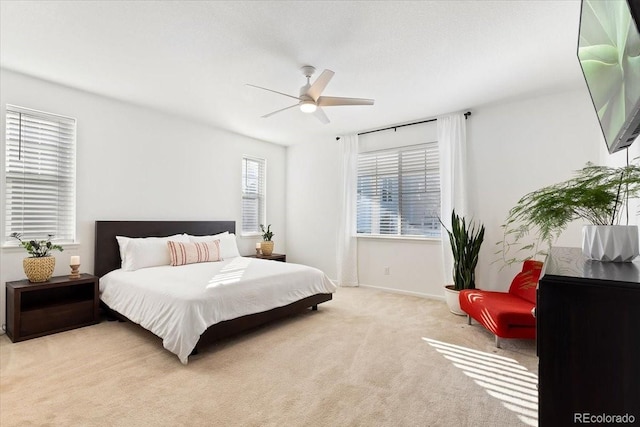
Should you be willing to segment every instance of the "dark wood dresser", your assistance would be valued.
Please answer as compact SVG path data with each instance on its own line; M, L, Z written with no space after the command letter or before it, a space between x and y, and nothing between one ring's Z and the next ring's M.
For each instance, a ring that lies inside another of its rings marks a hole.
M546 261L538 287L537 316L537 348L539 359L539 426L588 424L596 425L615 424L640 425L640 258L630 263L605 263L586 259L579 248L553 248Z
M257 254L248 255L247 257L263 259L278 261L282 262L286 262L286 255L284 254L272 253L271 255L267 255Z
M16 342L99 323L99 277L87 274L81 274L79 278L70 278L66 276L53 277L46 282L32 283L26 280L6 282L7 334L12 341Z

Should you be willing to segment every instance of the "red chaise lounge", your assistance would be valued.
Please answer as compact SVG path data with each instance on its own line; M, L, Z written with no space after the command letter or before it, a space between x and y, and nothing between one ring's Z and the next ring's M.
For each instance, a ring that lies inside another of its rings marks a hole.
M542 267L542 262L532 260L528 260L523 263L522 271L516 275L511 284L508 292L489 291L478 289L461 290L459 294L459 300L461 309L468 314L468 321L471 325L471 317L495 335L496 347L500 347L500 338L515 338L534 339L536 331L536 320L534 314L536 302L536 290Z

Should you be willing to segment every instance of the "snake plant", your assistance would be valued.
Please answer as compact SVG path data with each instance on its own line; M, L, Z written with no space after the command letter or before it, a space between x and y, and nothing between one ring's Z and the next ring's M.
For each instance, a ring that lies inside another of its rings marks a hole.
M451 231L442 224L448 234L451 246L453 257L453 269L454 289L458 291L464 289L475 289L475 269L478 263L480 248L483 242L485 230L484 225L475 223L474 221L467 222L465 218L460 216L453 209L451 219Z

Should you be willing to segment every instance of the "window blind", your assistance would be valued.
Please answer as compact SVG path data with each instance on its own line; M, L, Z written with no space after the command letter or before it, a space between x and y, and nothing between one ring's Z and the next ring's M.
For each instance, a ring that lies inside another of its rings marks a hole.
M260 233L260 224L265 224L265 178L266 160L248 157L243 157L242 164L242 234Z
M426 144L358 154L357 211L357 230L358 234L440 237L440 184L438 142L431 142Z
M22 239L44 239L50 234L54 236L53 240L71 242L75 240L75 145L76 123L75 119L8 105L6 111L5 202L5 238L14 232L22 233Z

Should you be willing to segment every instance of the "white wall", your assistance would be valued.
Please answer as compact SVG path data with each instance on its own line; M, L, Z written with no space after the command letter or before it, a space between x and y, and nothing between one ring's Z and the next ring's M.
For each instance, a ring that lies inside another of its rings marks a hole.
M614 167L618 167L626 165L627 159L627 150L623 150L613 154L609 154L604 141L604 136L601 140L600 160L600 164ZM640 224L640 199L630 199L628 204L628 225L636 225ZM628 148L628 158L630 162L635 159L637 165L637 161L640 156L640 137ZM626 225L626 221L621 223ZM624 216L625 220L627 216Z
M468 122L468 144L471 204L474 215L485 223L486 233L477 270L477 286L485 289L506 290L519 265L505 268L503 262L492 263L496 258L497 242L501 241L503 236L500 226L507 217L509 209L524 195L541 187L563 181L571 177L573 171L580 169L589 161L598 163L601 138L599 127L588 93L585 89L543 96L509 103L479 107ZM581 224L573 223L563 234L557 242L558 246L581 246Z
M507 289L515 271L495 262L496 243L502 238L500 226L506 218L508 211L519 198L528 192L568 178L574 170L580 169L588 160L598 164L601 140L597 122L592 114L592 106L586 89L577 90L475 108L467 123L470 213L485 224L487 230L477 274L478 287L501 290ZM336 209L339 185L337 181L338 151L333 140L322 144L303 143L288 150L287 173L289 256L293 259L300 258L309 264L324 269L332 278L336 275L335 256L337 216L325 214ZM359 239L359 276L362 284L403 292L439 298L443 297L443 276L440 245L434 241ZM567 246L580 246L580 228L577 224L568 229L558 243ZM313 250L302 253L303 248L292 244L294 234L307 230ZM316 159L323 163L322 173L310 173ZM388 266L390 275L383 274Z
M336 209L340 185L338 173L339 169L339 151L337 142L332 138L320 144L301 143L287 148L287 184L286 188L287 200L286 214L287 220L287 261L306 264L321 269L331 278L336 278L336 247L339 213Z
M56 253L56 275L68 274L69 255L80 254L82 262L81 272L93 272L94 220L235 220L239 231L241 210L241 159L244 154L267 159L267 219L276 235L276 251L286 252L285 180L286 176L286 147L255 140L180 118L36 79L2 69L0 73L0 113L3 133L6 103L77 118L77 225L79 245L67 247L63 253ZM5 281L24 279L21 260L26 255L23 249L2 249L0 263L0 316L5 324ZM258 237L238 238L241 254L253 253ZM2 133L2 159L0 167L4 167L4 137ZM4 216L5 209L3 196L0 212Z

